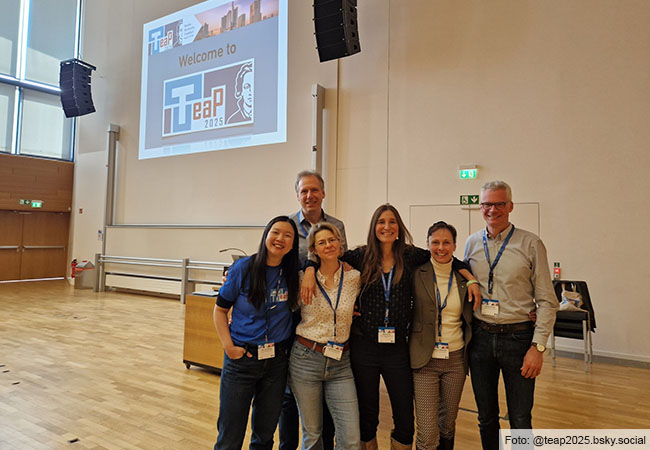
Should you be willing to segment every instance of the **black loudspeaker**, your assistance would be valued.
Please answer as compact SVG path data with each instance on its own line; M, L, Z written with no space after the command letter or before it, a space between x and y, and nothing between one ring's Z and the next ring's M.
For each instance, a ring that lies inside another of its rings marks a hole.
M78 59L71 59L60 62L60 74L59 85L61 90L60 97L65 116L69 118L83 115L95 112L91 92L91 72L97 68L89 64Z
M316 42L320 60L322 62L349 56L360 52L360 48L357 21L357 0L314 0L314 18Z

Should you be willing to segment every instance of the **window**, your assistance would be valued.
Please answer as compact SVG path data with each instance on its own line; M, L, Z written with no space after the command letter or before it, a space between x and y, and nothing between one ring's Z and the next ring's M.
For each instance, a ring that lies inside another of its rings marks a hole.
M76 57L78 53L79 22L82 0L3 0L0 18L0 151L4 152L69 160L73 157L72 146L75 120L65 118L61 104L58 83L60 61Z

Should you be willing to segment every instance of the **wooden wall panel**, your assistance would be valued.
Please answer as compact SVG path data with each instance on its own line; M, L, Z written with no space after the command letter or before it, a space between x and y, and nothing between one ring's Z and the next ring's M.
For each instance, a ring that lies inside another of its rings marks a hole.
M40 211L63 212L71 211L73 185L74 163L68 162L13 155L0 154L0 210L33 210L30 205L20 205L19 200L23 199L43 201L43 206Z

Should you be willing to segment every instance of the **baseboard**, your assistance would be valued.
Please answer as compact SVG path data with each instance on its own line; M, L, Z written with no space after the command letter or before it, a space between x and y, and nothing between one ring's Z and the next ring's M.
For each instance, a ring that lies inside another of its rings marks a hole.
M625 355L611 356L607 355L602 352L598 353L594 352L593 357L593 362L603 363L637 368L650 369L650 361L645 361L641 359L632 359L628 357L633 356L636 358L636 355ZM584 351L576 351L556 349L556 356L582 360L584 359Z

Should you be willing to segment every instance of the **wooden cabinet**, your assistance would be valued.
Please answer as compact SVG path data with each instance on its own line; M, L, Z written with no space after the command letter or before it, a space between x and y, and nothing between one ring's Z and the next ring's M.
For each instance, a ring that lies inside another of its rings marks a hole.
M193 295L187 295L186 301L183 361L188 369L192 365L221 370L223 363L223 348L213 322L213 309L217 298L212 297Z

